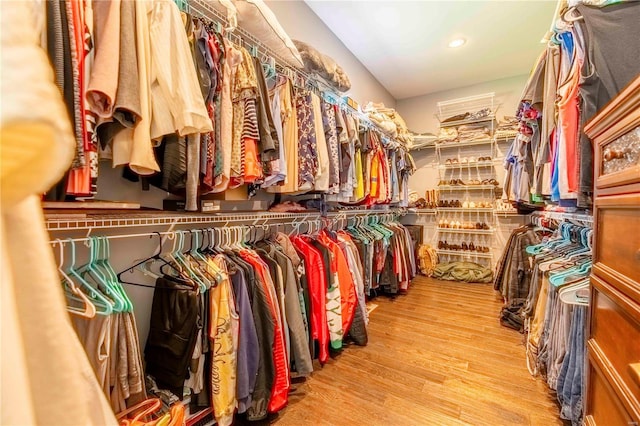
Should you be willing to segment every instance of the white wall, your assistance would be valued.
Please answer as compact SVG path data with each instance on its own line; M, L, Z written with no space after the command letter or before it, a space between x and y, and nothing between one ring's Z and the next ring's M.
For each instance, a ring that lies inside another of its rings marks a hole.
M518 106L520 96L528 78L527 74L518 76L495 80L470 86L398 100L396 104L396 110L403 116L410 130L421 133L426 132L438 133L439 123L436 117L437 107L437 102L493 92L496 94L496 100L499 105L498 116L508 115L513 116Z
M351 97L362 105L369 101L383 102L386 106L393 107L397 104L393 97L375 78L309 7L301 0L265 0L265 2L277 16L278 20L290 37L308 43L321 52L333 58L345 71L350 79L352 87L348 93Z

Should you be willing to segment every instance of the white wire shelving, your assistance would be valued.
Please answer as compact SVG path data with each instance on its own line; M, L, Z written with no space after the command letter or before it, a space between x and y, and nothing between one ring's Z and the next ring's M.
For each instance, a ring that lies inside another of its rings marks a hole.
M447 228L437 227L436 229L441 233L460 234L483 235L491 235L495 233L495 229L491 228L492 229L467 229L451 228Z
M444 142L436 143L435 145L438 149L442 150L448 148L455 148L471 146L490 145L494 145L494 139L490 138L485 139L476 140L453 142Z
M436 209L440 212L448 213L449 212L455 213L459 212L464 213L493 213L495 209L491 208L448 208L445 207Z
M439 168L444 170L453 169L475 168L486 167L493 167L494 165L493 161L483 161L479 162L448 164L440 165Z
M484 258L491 259L493 256L491 252L487 253L475 252L476 251L454 250L447 250L437 249L436 251L438 255L455 256L461 257L478 258Z
M440 185L436 188L439 190L454 191L470 191L491 190L495 190L499 188L495 185Z
M416 209L413 208L406 210L405 214L408 215L434 215L438 212L437 211L436 209Z
M77 213L73 213L67 217L57 212L46 219L46 227L49 232L101 229L113 229L160 226L202 225L221 226L232 226L245 224L254 225L266 225L271 222L276 223L287 221L300 223L310 221L316 221L324 219L319 212L282 213L270 212L224 213L200 214L181 214L129 212L122 214L87 214L84 218L79 218ZM403 210L398 209L382 210L354 209L327 213L326 218L334 221L359 217L394 215L398 216L404 214Z

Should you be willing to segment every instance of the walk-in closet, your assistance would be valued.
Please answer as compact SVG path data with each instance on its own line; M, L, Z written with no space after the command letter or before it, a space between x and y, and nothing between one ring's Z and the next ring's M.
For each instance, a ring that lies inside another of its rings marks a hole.
M184 0L0 0L0 194L1 354L0 425L102 426L321 425L638 426L640 416L640 2L631 0L458 1Z

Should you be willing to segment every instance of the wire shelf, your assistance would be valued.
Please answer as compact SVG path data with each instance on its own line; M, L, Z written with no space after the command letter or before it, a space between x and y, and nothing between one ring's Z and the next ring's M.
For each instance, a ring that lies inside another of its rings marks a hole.
M410 209L406 211L406 215L435 215L437 211L436 209Z
M487 253L475 252L476 251L453 250L443 250L439 249L435 251L440 255L453 256L465 257L486 258L490 259L493 257L491 252Z
M289 213L263 212L237 213L187 214L168 214L164 213L152 215L148 214L106 215L93 215L83 218L46 218L46 229L51 232L58 231L66 231L100 229L125 228L156 226L203 225L215 225L268 224L271 220L275 223L286 220L305 221L319 220L323 217L316 211ZM333 220L347 219L358 216L369 217L369 216L390 214L395 215L401 215L405 213L399 209L381 210L354 209L327 213L326 217Z
M438 227L437 230L441 233L461 234L484 235L492 235L496 230L492 228L487 230L471 229L464 229L446 228L442 228Z
M496 209L495 214L497 216L507 217L514 216L525 216L523 215L518 213L517 210L511 211L497 211Z
M446 213L449 212L475 213L493 213L495 209L491 208L437 208L438 212Z
M440 149L450 148L463 147L471 146L488 145L493 145L495 141L491 138L483 139L467 141L449 142L439 142L441 143L436 142L436 147Z
M500 189L494 185L440 185L436 188L439 190L457 191L490 190L495 190Z
M516 136L515 135L513 136L509 135L507 136L494 136L494 139L496 143L512 143L514 140Z
M447 164L439 166L440 169L457 169L483 167L493 167L494 165L493 161L484 161L482 162L465 163L451 164Z
M441 122L439 127L443 128L458 127L458 126L475 124L486 122L495 121L497 117L493 114L477 119L471 119L461 120L446 122Z

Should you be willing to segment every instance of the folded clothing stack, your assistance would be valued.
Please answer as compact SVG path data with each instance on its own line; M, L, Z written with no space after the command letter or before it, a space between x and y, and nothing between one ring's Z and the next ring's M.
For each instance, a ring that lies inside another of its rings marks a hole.
M491 131L490 127L483 123L477 123L479 124L464 125L457 128L459 141L472 141L486 139L491 136Z
M516 136L520 127L518 118L514 116L505 116L500 122L494 134L495 137L503 139L506 138L511 138Z
M458 140L458 133L457 129L452 127L453 128L441 128L438 135L438 139L439 143L448 143L457 142Z
M377 103L369 102L365 107L363 111L368 115L369 119L377 125L386 133L400 142L404 144L407 148L411 148L414 140L413 136L407 127L406 123L399 113L394 109L385 107L384 103Z

